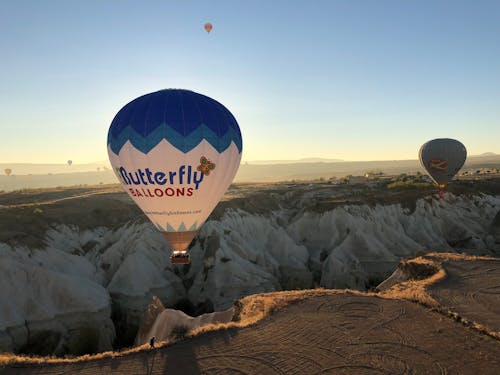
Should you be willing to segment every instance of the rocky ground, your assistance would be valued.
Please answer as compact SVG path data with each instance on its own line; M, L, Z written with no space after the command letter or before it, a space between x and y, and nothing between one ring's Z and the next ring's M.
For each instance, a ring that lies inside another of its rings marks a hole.
M406 374L415 373L438 374L497 374L500 367L499 316L500 291L498 285L500 274L500 261L492 258L463 256L454 254L433 254L402 263L389 280L381 285L378 293L321 290L276 293L243 298L239 323L233 323L224 328L203 333L152 350L146 349L116 357L108 356L87 360L59 360L60 363L31 363L27 360L14 359L1 370L5 374L58 374L63 373L86 374L162 374L166 373L311 374ZM487 300L467 297L481 295L485 290L488 294ZM252 314L263 318L252 324ZM449 305L449 295L454 295L453 306ZM478 305L479 309L469 309L473 305Z
M466 251L474 254L495 256L500 254L500 180L456 182L442 201L431 195L435 188L424 184L404 184L393 187L380 183L369 186L333 186L326 182L266 184L245 184L233 186L191 245L192 262L191 266L172 266L169 261L169 250L164 240L118 186L104 186L26 191L0 194L0 283L5 286L0 293L0 346L2 350L33 354L83 354L134 345L142 314L155 294L166 308L178 308L192 315L228 309L235 300L255 293L317 287L366 290L374 287L392 272L400 260L425 251Z

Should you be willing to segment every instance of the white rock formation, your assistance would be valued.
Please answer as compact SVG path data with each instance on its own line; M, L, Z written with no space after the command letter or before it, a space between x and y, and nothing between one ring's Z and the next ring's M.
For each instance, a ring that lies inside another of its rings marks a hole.
M68 351L79 352L75 345L86 346L91 350L111 350L115 334L114 325L110 318L111 308L109 295L104 287L77 273L86 267L86 263L79 264L74 260L68 260L68 264L76 269L75 275L65 272L56 271L61 260L57 252L51 251L34 255L27 249L13 249L4 244L0 244L0 283L2 287L0 295L0 350L19 350L28 345L37 345L34 340L46 339L49 334L53 336L50 343L45 343L52 348L47 354L53 352L64 353Z
M180 338L195 329L211 324L228 323L232 320L234 311L230 308L224 311L203 314L196 317L192 317L179 310L171 309L165 309L160 300L154 297L152 302L148 307L144 316L135 341L135 345L139 346L148 343L153 336L158 341L176 340Z
M500 197L480 195L470 197L447 194L443 200L432 198L417 200L414 212L399 205L344 205L326 212L313 212L316 194L313 190L303 195L297 205L268 212L264 215L250 214L240 210L227 210L222 218L205 223L191 250L192 265L188 266L172 266L169 261L170 252L162 236L148 223L132 223L113 230L105 228L86 230L65 226L56 227L47 232L45 244L42 249L14 248L0 243L0 350L18 350L30 341L42 329L58 333L55 346L60 353L70 344L74 330L86 326L99 327L99 348L108 348L115 337L110 318L113 307L118 337L128 328L135 333L142 314L155 294L168 307L187 299L195 306L200 304L218 311L229 308L234 300L250 294L275 290L312 287L316 285L339 288L363 288L377 284L393 271L401 258L415 255L416 251L451 251L456 249L478 254L500 255L499 219Z
M381 281L389 272L393 270L401 258L412 256L418 251L454 251L450 244L469 252L477 254L500 255L500 245L495 243L489 230L492 221L500 207L500 197L476 196L471 198L457 197L447 193L444 200L424 199L417 201L414 213L397 205L381 206L353 205L345 206L320 214L305 212L287 227L287 231L296 242L304 244L311 254L311 269L316 270L321 269L320 285L329 288L361 288Z

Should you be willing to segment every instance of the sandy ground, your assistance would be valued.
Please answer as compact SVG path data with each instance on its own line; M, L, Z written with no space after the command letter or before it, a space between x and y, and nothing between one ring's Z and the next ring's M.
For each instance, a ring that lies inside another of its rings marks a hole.
M488 327L492 330L500 333L500 259L484 261L447 261L443 262L442 267L446 270L447 277L443 280L429 287L428 292L432 297L442 305L447 307L453 312L457 313L464 318L484 325Z
M498 374L500 367L500 341L460 322L450 316L414 302L346 292L328 295L320 295L294 302L268 316L253 326L208 332L163 348L139 352L116 358L106 358L76 363L36 366L19 363L0 370L2 374L224 374L411 374ZM456 311L463 316L493 328L500 326L499 299L500 260L464 260L440 259L441 264L447 273L445 278L438 281L426 290L443 306Z

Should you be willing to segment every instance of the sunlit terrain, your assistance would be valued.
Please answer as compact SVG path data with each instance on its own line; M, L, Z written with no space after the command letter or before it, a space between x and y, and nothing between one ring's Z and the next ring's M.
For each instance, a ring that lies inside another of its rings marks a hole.
M242 162L234 182L273 182L299 180L306 181L313 179L341 179L348 175L359 176L393 176L403 173L425 173L418 160L368 161L364 162L334 161L327 159L310 158L310 159L290 161ZM12 171L10 175L0 174L0 190L7 191L34 188L42 188L64 186L87 185L110 184L119 182L106 161L88 164L74 164L70 167L66 164L0 164L0 172L8 168ZM482 155L469 157L459 177L472 179L486 176L494 176L500 174L500 156L492 153L486 153Z
M495 258L436 253L401 262L394 274L377 288L375 292L363 292L320 289L288 292L279 292L249 296L237 302L232 309L232 321L224 324L210 325L192 331L175 329L153 349L145 345L130 350L64 359L32 358L10 355L0 355L5 374L24 373L50 374L63 371L81 374L138 372L157 374L174 371L196 373L216 369L249 373L279 373L283 367L298 373L333 369L358 373L397 372L410 368L427 373L437 371L451 371L458 368L463 372L479 371L485 374L495 374L500 363L498 357L498 305L500 294L494 289L500 278L500 261ZM458 341L463 342L468 352L466 358L460 352L448 349ZM301 348L299 356L291 356L286 354L298 346ZM463 285L447 281L451 279L471 281ZM454 296L453 302L446 298L450 295Z
M0 0L0 374L238 374L243 375L500 374L500 42L500 2L359 0L204 1Z
M356 179L348 178L272 183L234 183L191 245L192 263L189 267L170 264L168 246L144 215L117 184L12 191L0 194L0 247L2 284L13 286L3 292L8 303L3 311L3 349L21 354L73 355L124 349L133 346L143 319L142 314L155 295L166 308L179 309L192 316L230 308L234 301L256 293L309 288L372 290L396 270L401 260L428 251L453 251L495 257L500 254L499 210L500 179L490 173L476 173L469 176L465 174L451 184L443 199L437 199L435 187L422 175L375 175ZM438 300L451 305L458 299L445 290L429 297L417 286L382 291L389 298L417 300L435 309ZM495 331L497 315L481 314L481 323ZM476 322L477 315L467 307L455 307L455 313L469 315L468 319ZM484 285L495 295L494 285ZM490 302L485 311L494 307L496 302Z

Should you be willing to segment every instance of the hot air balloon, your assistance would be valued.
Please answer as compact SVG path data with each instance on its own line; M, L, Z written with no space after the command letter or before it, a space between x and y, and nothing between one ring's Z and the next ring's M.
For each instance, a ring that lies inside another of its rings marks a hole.
M10 175L12 172L13 171L9 168L5 168L7 169L4 169L4 173L8 176L10 176Z
M419 157L421 164L439 187L440 191L439 194L441 198L444 193L443 191L448 183L449 183L464 164L467 156L467 152L465 146L457 140L445 138L430 140L420 148Z
M191 91L179 89L166 89L139 97L124 106L113 119L108 132L108 149L109 159L117 177L126 191L168 241L173 251L171 261L175 264L189 264L188 246L202 225L230 185L240 165L242 146L242 140L239 127L233 115L222 104L208 97Z
M71 166L73 162L71 161L73 160L68 160L67 163L70 167Z
M211 31L213 27L211 23L205 23L204 28L208 34L209 32L210 34L210 30Z

